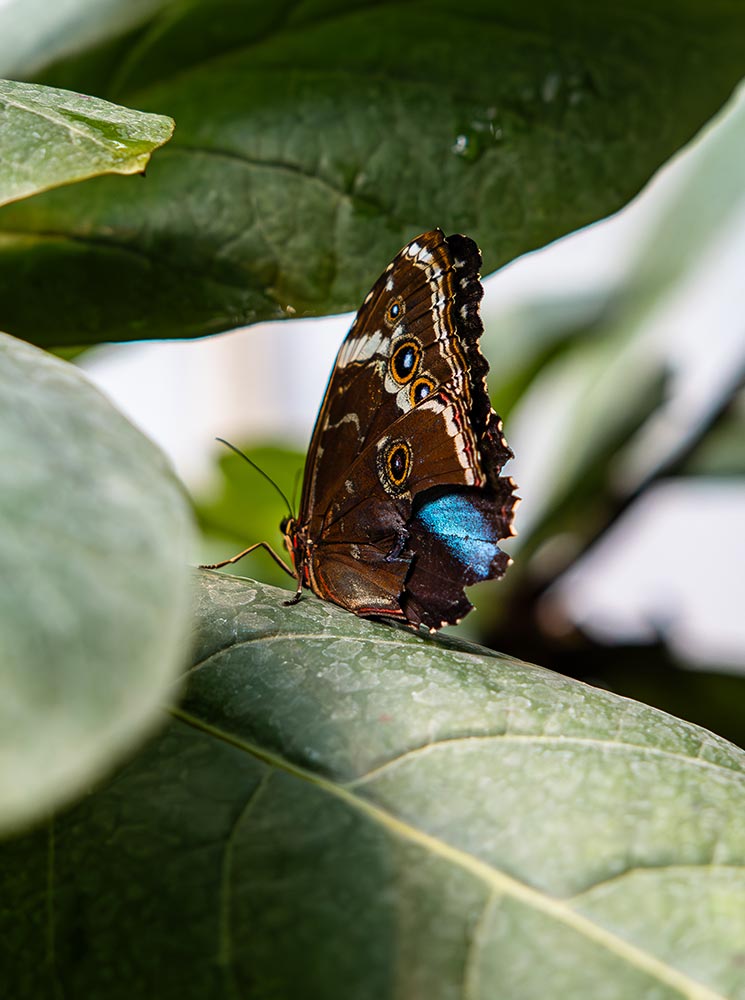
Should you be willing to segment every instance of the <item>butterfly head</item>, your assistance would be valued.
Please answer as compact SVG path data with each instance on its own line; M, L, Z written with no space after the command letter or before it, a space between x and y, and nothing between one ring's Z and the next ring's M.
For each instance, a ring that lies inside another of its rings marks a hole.
M307 525L301 525L295 517L290 515L283 518L280 524L280 529L284 537L286 547L291 557L296 574L303 584L307 586L309 551L308 529Z
M296 555L298 548L299 537L298 522L294 516L288 515L281 520L280 525L280 530L284 537L286 547L297 567Z

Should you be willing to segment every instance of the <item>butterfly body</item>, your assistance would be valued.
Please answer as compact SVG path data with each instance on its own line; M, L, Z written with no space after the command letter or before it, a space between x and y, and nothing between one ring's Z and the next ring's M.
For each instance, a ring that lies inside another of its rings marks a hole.
M338 353L311 440L298 518L289 518L282 526L299 585L360 615L396 619L434 629L457 621L472 608L463 586L503 575L509 560L496 543L511 534L515 502L513 480L498 475L511 454L502 434L502 423L492 409L484 382L488 366L480 350L480 254L473 240L435 230L418 237L399 253L369 293Z

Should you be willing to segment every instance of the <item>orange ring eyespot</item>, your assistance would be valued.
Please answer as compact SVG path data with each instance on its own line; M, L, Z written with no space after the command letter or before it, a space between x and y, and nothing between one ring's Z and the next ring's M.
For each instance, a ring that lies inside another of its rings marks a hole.
M416 342L408 340L398 346L391 357L389 366L392 377L398 384L403 385L410 381L414 376L418 367L421 356L421 349Z
M391 445L385 455L386 467L390 481L394 487L398 487L402 486L408 477L411 464L411 452L409 447L406 443L398 441Z
M412 450L408 441L400 438L392 440L385 438L379 443L376 455L376 464L379 481L387 493L394 497L403 496L407 491L407 483L412 467Z
M426 399L434 390L434 383L428 378L420 377L411 385L410 396L411 405L414 406Z
M386 322L392 326L397 324L401 319L404 313L404 303L400 297L394 297L389 303L386 310L385 315Z

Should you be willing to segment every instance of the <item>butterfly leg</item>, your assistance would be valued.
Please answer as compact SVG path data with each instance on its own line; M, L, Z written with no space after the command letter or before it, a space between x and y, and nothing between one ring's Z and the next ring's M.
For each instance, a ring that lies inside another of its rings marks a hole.
M302 592L302 580L298 578L297 585L297 589L295 594L292 598L288 600L283 602L283 605L288 607L296 605L301 600Z
M257 542L236 555L230 558L215 564L203 564L199 568L210 569L218 569L235 563L258 548L263 548L285 572L294 579L297 579L295 573L271 547L268 543L262 542Z
M408 542L408 532L402 531L397 533L396 540L392 549L385 557L387 563L389 562L397 560L405 550Z

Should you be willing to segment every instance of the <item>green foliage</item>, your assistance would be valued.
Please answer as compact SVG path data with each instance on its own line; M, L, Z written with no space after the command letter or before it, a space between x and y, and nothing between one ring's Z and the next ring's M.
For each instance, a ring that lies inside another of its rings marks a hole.
M739 959L744 937L745 755L717 737L651 709L516 661L442 639L431 639L361 620L309 597L291 610L281 606L282 591L205 573L200 582L194 667L172 725L108 784L31 837L5 845L0 939L9 952L4 969L25 986L23 996L42 996L58 982L79 996L280 997L495 997L736 997L745 992L745 971ZM49 965L48 892L54 884L53 965Z
M286 555L279 526L288 511L277 491L239 456L226 450L219 460L219 485L209 498L199 499L196 504L197 519L202 532L203 548L200 560L204 563L219 562L241 551L254 541L267 541L279 554ZM245 449L247 456L273 480L292 502L293 486L304 466L304 455L286 448L265 446ZM288 586L288 578L265 552L260 550L224 571L252 577L277 586Z
M745 472L745 391L741 390L733 396L731 403L723 408L710 433L701 441L700 445L686 461L682 469L683 474L720 477L742 477Z
M7 336L0 341L0 557L5 585L0 594L0 820L9 836L0 849L0 964L11 996L346 997L744 997L744 753L712 734L616 695L444 636L434 639L357 619L311 597L288 609L282 592L226 576L199 574L195 646L181 702L173 688L188 634L184 557L190 530L183 494L159 453L68 365ZM5 199L67 184L0 209L0 325L36 343L61 348L120 339L195 336L265 317L355 308L382 265L411 235L435 225L478 238L487 270L620 207L725 101L741 73L745 12L730 3L590 4L443 2L230 2L226 0L70 0L52 12L17 0L0 9L0 72L37 82L0 86L0 158L28 166L3 175ZM629 461L671 391L666 357L644 332L662 294L687 278L742 196L743 103L735 99L702 148L688 179L622 283L581 301L537 302L509 325L486 324L495 402L516 421L533 409L555 436L542 493L496 607L480 597L482 632L494 645L558 662L539 612L544 591L662 474L743 475L737 373L682 430L677 443L644 467ZM238 458L228 455L218 495L197 505L211 561L261 539L276 544L283 503ZM739 733L730 708L742 685L698 678L677 689L676 713L704 705L728 732ZM250 453L289 492L301 458L279 446ZM177 119L175 139L154 155L145 179L84 176L141 166L171 131L163 112ZM605 650L575 647L564 656L602 679ZM652 703L671 704L653 667L635 686ZM170 701L171 724L122 764ZM564 556L545 559L559 537ZM615 663L618 689L630 673Z
M83 95L37 85L0 80L0 133L3 137L3 170L0 176L0 205L37 194L50 188L106 173L129 174L144 171L153 150L168 140L173 132L173 121L160 115L143 114Z
M483 249L486 271L623 206L665 160L721 106L742 74L741 45L745 11L729 5L658 1L653 17L641 0L605 5L579 0L564 18L551 0L521 6L492 0L414 0L405 4L330 2L235 3L230 0L163 3L159 14L145 13L122 42L121 18L107 4L78 1L90 13L85 32L98 43L43 70L43 81L175 117L179 129L139 187L104 177L0 211L0 328L47 346L115 339L195 336L263 319L355 309L382 266L412 235L435 226L471 234ZM19 12L0 8L0 37Z
M745 372L745 355L703 412L690 414L688 425L681 423L670 447L633 475L618 475L649 423L660 414L671 393L669 349L649 336L649 321L671 290L692 281L704 255L745 201L745 187L741 174L730 165L745 159L745 90L739 90L690 154L687 175L662 209L621 280L601 294L543 301L538 290L525 315L508 317L509 325L487 321L483 345L488 356L497 359L489 385L500 411L538 411L558 398L546 431L558 442L572 441L572 448L557 448L546 458L550 465L540 499L532 498L530 524L523 520L520 543L530 553L549 537L568 530L574 535L573 555L588 545L616 505L645 485L645 478L673 471L664 467L677 460L681 442L691 451L737 392ZM730 447L730 469L745 475L745 464ZM706 333L715 351L721 342L716 330Z

